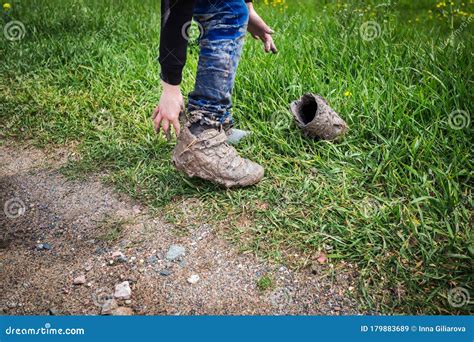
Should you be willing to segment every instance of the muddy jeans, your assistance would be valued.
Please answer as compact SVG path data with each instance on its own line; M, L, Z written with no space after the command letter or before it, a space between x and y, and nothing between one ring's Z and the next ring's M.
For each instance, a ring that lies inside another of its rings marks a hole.
M248 10L244 0L197 0L194 11L194 18L203 29L199 43L200 49L198 66L194 90L188 95L188 110L191 122L197 122L218 127L231 127L233 122L230 112L232 105L231 96L234 84L236 72L240 57L247 28L248 18Z

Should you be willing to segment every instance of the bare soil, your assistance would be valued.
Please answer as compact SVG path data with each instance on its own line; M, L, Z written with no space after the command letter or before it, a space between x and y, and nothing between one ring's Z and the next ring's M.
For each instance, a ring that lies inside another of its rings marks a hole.
M243 254L221 237L216 228L210 224L194 225L184 237L177 228L138 203L106 186L101 181L100 174L81 180L69 180L61 174L60 167L74 155L73 149L55 149L43 150L12 142L0 146L0 228L0 313L11 315L80 314L101 314L103 306L109 304L116 285L128 280L133 291L130 301L117 300L117 305L131 309L122 311L139 315L171 315L216 314L222 315L261 314L307 314L330 315L359 313L353 296L356 271L351 265L326 263L310 270L295 271L262 260L251 254ZM184 245L186 252L181 261L169 261L164 257L172 244ZM266 274L272 279L272 285L266 289L259 288L258 281ZM74 278L85 274L85 284L73 285ZM122 252L126 259L121 262L111 255L115 252ZM192 275L199 275L197 283L191 284L186 280Z

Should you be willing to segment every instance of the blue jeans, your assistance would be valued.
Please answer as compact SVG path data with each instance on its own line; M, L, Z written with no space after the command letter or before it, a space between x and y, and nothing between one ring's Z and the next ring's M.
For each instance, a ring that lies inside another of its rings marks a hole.
M197 0L194 11L194 19L203 29L202 35L199 41L200 49L196 80L194 90L188 95L188 111L190 118L190 122L198 122L216 127L231 127L233 123L230 111L232 107L231 95L233 90L236 72L240 58L248 23L248 10L244 0Z

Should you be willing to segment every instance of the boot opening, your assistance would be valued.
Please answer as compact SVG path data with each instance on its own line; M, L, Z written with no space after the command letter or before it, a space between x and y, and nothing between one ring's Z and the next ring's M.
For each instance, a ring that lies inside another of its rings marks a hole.
M299 115L301 120L305 125L311 122L315 117L318 107L316 100L313 96L306 95L302 98L299 110Z

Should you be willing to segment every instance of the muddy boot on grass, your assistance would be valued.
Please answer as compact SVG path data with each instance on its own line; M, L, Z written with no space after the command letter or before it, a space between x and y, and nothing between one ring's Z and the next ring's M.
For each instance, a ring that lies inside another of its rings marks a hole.
M344 120L330 107L325 99L319 95L309 93L304 95L299 100L292 102L290 109L298 126L302 131L305 136L325 140L336 140L345 134L348 130L348 126Z
M212 128L207 128L203 130L190 132L190 127L186 126L180 135L173 153L173 163L177 169L184 172L190 177L198 177L215 183L227 188L249 186L257 183L263 178L264 170L262 166L247 159L240 157L234 147L230 146L227 142L227 137L225 131Z

